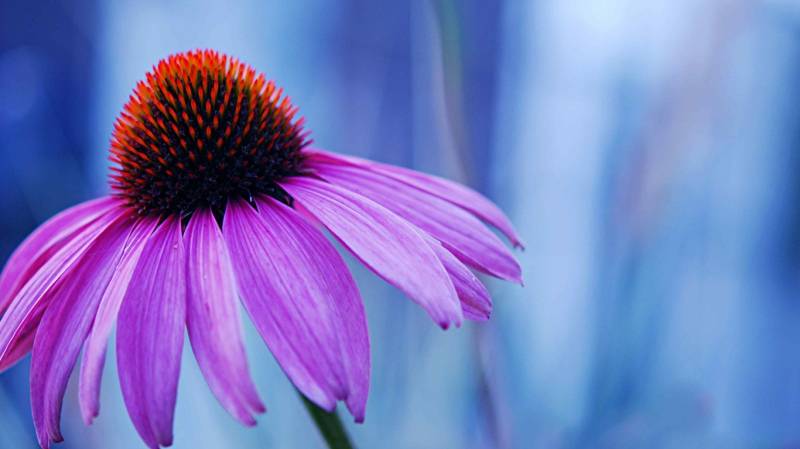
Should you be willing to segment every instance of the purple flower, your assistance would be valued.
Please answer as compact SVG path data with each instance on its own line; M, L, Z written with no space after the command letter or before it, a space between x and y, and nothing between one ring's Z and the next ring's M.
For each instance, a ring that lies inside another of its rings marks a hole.
M290 380L309 400L330 411L341 399L358 422L364 419L370 372L369 342L362 300L346 264L322 231L326 230L368 268L419 304L443 328L489 317L492 304L486 289L470 269L515 282L521 282L520 267L510 252L484 222L500 230L516 246L522 246L507 217L485 197L458 184L410 170L312 149L294 108L278 88L244 64L210 50L174 55L158 64L137 87L116 124L111 147L113 194L72 207L40 226L11 256L0 278L0 370L7 369L31 350L31 395L33 418L41 447L62 440L59 423L62 400L70 374L83 348L79 380L79 405L87 425L99 414L98 396L108 337L116 322L119 377L125 403L136 429L149 447L170 446L185 327L204 378L224 408L245 425L255 425L254 415L266 411L251 380L243 346L238 301L242 302L261 336Z

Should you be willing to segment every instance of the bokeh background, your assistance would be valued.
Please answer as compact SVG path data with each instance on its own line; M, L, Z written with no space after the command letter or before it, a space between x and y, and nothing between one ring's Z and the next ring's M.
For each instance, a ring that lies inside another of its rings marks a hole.
M107 148L113 122L137 80L162 57L184 49L211 47L239 57L281 84L306 116L318 146L456 178L487 194L507 210L529 245L521 257L525 288L488 281L496 302L491 322L442 332L420 310L362 268L353 267L367 304L374 366L366 424L348 426L360 448L800 448L800 3L787 0L414 0L198 1L0 0L0 254L3 260L34 226L67 206L106 192ZM252 328L247 328L248 350L255 377L269 411L252 430L240 426L219 407L202 380L188 344L185 348L176 422L176 448L322 448L322 443L291 387ZM104 379L101 417L91 428L81 424L73 384L64 405L65 448L144 448L123 410L112 351ZM27 360L0 376L0 448L36 448L30 415Z

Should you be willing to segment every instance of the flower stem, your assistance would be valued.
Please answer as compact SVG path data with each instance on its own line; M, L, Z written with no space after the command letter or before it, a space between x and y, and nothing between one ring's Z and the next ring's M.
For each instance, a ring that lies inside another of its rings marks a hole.
M304 395L300 394L303 403L318 429L326 442L329 449L355 449L351 443L346 431L336 411L328 412L319 407L315 404L307 399Z

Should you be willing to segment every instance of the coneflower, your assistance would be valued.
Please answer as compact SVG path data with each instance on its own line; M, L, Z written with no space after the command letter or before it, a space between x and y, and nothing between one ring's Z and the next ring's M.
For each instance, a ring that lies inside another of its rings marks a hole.
M31 404L38 441L43 448L62 440L59 421L65 387L80 353L79 402L84 421L89 424L99 413L99 390L107 343L115 322L118 369L124 400L132 422L148 447L170 446L185 328L204 378L222 406L244 425L255 425L254 415L265 411L250 376L243 346L238 300L242 302L258 331L290 380L309 400L328 411L343 400L356 421L364 420L370 373L369 343L362 299L344 261L323 233L325 229L363 264L419 304L443 328L489 317L492 304L486 289L470 269L520 283L520 267L504 244L483 222L500 230L516 246L522 246L507 217L485 197L456 183L410 170L312 148L298 111L272 82L237 60L207 49L174 55L162 61L138 84L116 123L111 144L111 195L69 208L40 226L13 253L0 277L0 371L8 368L31 350Z

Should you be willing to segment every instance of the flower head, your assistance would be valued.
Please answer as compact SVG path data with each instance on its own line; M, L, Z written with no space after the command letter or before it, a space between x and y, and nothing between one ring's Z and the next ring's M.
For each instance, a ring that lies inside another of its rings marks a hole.
M170 445L185 330L205 379L223 407L245 425L255 425L254 415L265 411L250 376L242 342L239 300L289 379L309 400L330 411L341 399L358 422L364 419L370 372L369 342L362 301L352 277L340 255L321 231L325 229L364 265L418 303L443 328L460 325L463 319L486 320L492 308L487 290L471 269L514 282L522 281L518 263L485 222L497 228L516 246L522 246L506 216L485 197L461 185L414 171L312 148L295 109L273 84L244 64L213 51L196 51L172 56L158 64L136 88L115 126L111 147L111 195L69 208L40 226L11 256L0 277L0 371L7 368L31 351L31 406L39 443L45 448L62 439L59 424L62 400L68 379L80 354L79 401L84 420L89 424L99 413L99 389L107 344L113 325L117 326L116 347L121 388L129 415L144 442L151 448Z
M277 181L300 174L303 156L302 149L310 143L302 127L302 120L294 120L297 110L275 85L243 63L213 51L207 50L173 55L159 63L143 82L139 83L116 123L111 146L111 160L117 165L111 177L112 189L142 214L190 214L198 208L209 208L221 213L230 198L250 198L259 194L283 196Z

